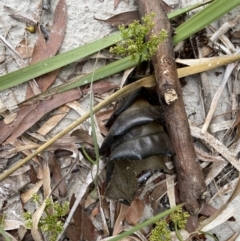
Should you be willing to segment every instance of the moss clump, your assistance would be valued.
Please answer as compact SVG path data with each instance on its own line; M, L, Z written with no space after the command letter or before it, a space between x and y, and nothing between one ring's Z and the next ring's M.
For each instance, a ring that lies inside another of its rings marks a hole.
M119 42L116 46L111 48L109 52L122 56L132 56L132 59L135 61L141 62L141 60L146 60L150 59L152 55L156 52L158 45L164 41L168 37L166 30L162 29L158 35L151 34L149 37L149 41L145 43L144 39L147 34L151 33L154 27L153 19L156 13L152 13L148 15L145 15L142 19L142 24L136 20L132 23L127 28L123 25L119 25L119 29L122 35L123 40Z
M166 220L165 219L157 222L155 228L152 230L149 241L171 241L171 232L168 226L168 224ZM170 219L174 224L175 229L177 237L180 239L178 240L182 240L180 233L179 234L178 229L184 229L189 215L187 212L183 212L182 209L177 209L176 211L170 214Z
M64 202L63 205L60 205L59 202L54 202L54 204L50 198L46 200L46 206L44 210L44 214L41 218L38 225L44 234L45 232L49 239L49 241L55 241L60 233L62 232L63 228L63 221L60 219L67 214L69 210L69 202ZM23 215L25 222L25 224L27 228L31 228L32 226L32 214L28 212L27 212ZM33 200L39 204L40 204L40 200L39 196L34 195Z

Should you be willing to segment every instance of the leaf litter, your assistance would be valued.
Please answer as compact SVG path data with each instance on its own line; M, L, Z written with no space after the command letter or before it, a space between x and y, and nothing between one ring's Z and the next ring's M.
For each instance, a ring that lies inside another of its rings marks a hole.
M64 226L68 235L71 240L79 240L79 238L84 238L90 240L96 240L100 235L96 222L102 222L100 217L100 212L108 218L107 211L108 207L98 206L96 214L92 216L88 213L100 203L93 200L88 209L83 209L85 200L89 194L93 180L91 171L83 165L81 168L82 175L87 177L81 190L76 198L72 196L67 196L71 202L71 210ZM117 234L129 227L128 224L133 225L143 216L144 208L148 203L151 203L151 207L156 213L162 203L157 199L167 193L169 198L170 205L174 205L175 201L178 201L177 195L173 191L173 180L162 181L158 176L157 179L152 181L151 186L158 184L152 191L146 193L142 199L135 198L129 207L120 203L121 209L116 211L113 229L113 234ZM37 148L23 142L22 137L27 130L35 124L45 115L58 107L68 103L70 107L73 106L74 101L81 98L81 94L77 91L73 91L56 99L57 105L50 101L53 99L41 101L50 106L42 111L38 118L34 114L34 110L38 108L39 104L34 105L31 107L22 108L18 113L15 121L19 119L11 129L7 124L0 127L3 134L1 143L5 141L10 143L15 146L18 153L20 151L27 156L31 151L17 149L19 146L15 140L21 140L21 145L32 149ZM39 181L35 182L32 187L21 194L23 203L27 203L30 199L33 193L39 193L39 189L43 186L44 194L43 198L50 196L52 187L59 183L58 190L53 195L54 198L65 196L67 192L68 179L65 180L61 170L63 163L52 154L45 157L41 156L34 159L39 164L32 169L38 177ZM239 138L234 139L233 144L228 148L215 137L207 133L202 134L201 129L191 123L191 129L193 137L202 140L208 148L214 148L215 152L209 153L201 149L197 153L199 159L210 163L208 167L210 170L207 175L206 182L211 184L226 165L228 160L237 170L240 170L236 156L237 148L233 146L238 144ZM217 211L210 205L205 205L201 215L209 216L215 213L211 218L205 220L200 226L201 227L214 221L213 217L225 216L218 224L225 222L230 216L235 214L233 210L228 213L222 212L227 206L239 193L239 182L234 192L228 201ZM38 223L46 204L44 200L42 205L37 209L33 216L34 226L32 230L32 235L35 240L44 240L38 227ZM101 86L96 83L95 93L100 95L112 89L117 89L119 85L112 85L107 81L103 81ZM57 120L53 118L52 123L57 122L48 129L43 127L43 131L38 131L40 135L45 136L53 129L64 115L64 114ZM77 157L79 144L78 142L73 142L71 147L64 147ZM39 49L39 58L53 54L56 50L51 53L44 49L42 45ZM77 134L78 138L81 138L81 141L92 145L89 135ZM41 91L50 86L48 76L46 85L41 86L42 80L38 81ZM145 236L141 237L131 236L135 240L144 240ZM238 129L238 122L236 121L231 127L232 131L236 126ZM191 216L192 221L191 224L196 223L197 217ZM66 112L66 110L58 109L54 115L57 113ZM75 171L79 171L79 164L73 167ZM12 227L20 227L16 220ZM84 94L88 93L89 89L86 88L82 90ZM72 217L74 221L71 225L67 226ZM55 146L56 150L61 150L61 145ZM22 172L24 174L29 171L32 166ZM100 170L103 170L105 164L101 163ZM48 158L49 167L43 159ZM57 73L54 73L54 77L49 78L54 81ZM82 132L88 133L88 130L78 129ZM45 41L40 33L41 39L41 44ZM97 168L93 165L92 169L95 173ZM73 95L75 92L75 98L66 98ZM21 120L21 111L22 110L24 116ZM62 146L69 144L66 140ZM30 114L30 117L26 117L25 113ZM32 138L29 134L29 144ZM192 231L199 227L195 226ZM26 121L21 122L25 117ZM6 220L7 224L11 220ZM73 108L78 109L77 105ZM204 229L208 230L207 225ZM58 48L62 45L60 42ZM60 99L65 101L59 102ZM105 136L106 132L102 131ZM116 7L118 3L115 1ZM11 138L7 139L11 134ZM217 153L221 153L220 157ZM218 162L220 164L213 165ZM120 166L120 170L124 169ZM51 41L51 34L49 38ZM121 19L116 21L122 21Z

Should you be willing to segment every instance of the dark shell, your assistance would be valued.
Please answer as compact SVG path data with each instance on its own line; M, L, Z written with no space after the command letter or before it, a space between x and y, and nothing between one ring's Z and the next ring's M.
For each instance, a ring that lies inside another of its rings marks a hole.
M110 129L108 134L105 139L100 149L100 153L101 153L105 150L112 145L112 144L116 139L118 137L125 134L126 133L131 129L135 127L155 121L159 121L159 122L163 121L162 115L159 107L150 105L147 101L141 100L135 102L132 106L120 114L119 116Z
M150 124L142 126L142 131L134 137L130 139L123 141L120 140L117 144L114 145L115 148L111 151L109 158L110 160L133 159L137 159L139 160L147 158L153 155L172 156L172 150L171 146L170 141L167 135L164 131L162 125L155 123L150 123Z

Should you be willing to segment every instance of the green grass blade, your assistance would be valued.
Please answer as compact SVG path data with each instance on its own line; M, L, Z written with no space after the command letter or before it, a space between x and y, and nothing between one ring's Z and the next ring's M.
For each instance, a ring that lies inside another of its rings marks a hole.
M0 77L0 91L14 86L22 83L29 80L37 77L54 70L60 68L73 62L88 56L100 50L110 46L122 39L120 32L117 32L101 39L66 52L55 56L48 59L26 67L10 73Z
M126 69L136 66L136 63L133 61L131 56L129 56L122 59L113 62L94 71L94 75L92 72L83 76L78 77L74 78L63 84L52 88L40 94L35 96L25 102L30 102L35 100L42 99L46 97L51 96L57 93L61 93L65 91L69 90L88 84L90 84L92 79L93 82L117 73Z
M209 0L211 1L207 1L203 3L199 3L188 6L181 9L178 9L171 12L167 14L168 18L171 19L181 15L185 13L200 7L210 3L214 1L215 0Z
M195 33L199 31L210 24L212 22L216 20L222 16L236 7L240 5L240 0L216 0L210 4L205 8L186 21L186 22L179 26L175 31L176 34L173 39L173 44L175 45L179 42L186 39Z
M6 241L12 241L10 239L6 234L6 233L2 227L0 225L0 233L5 240Z

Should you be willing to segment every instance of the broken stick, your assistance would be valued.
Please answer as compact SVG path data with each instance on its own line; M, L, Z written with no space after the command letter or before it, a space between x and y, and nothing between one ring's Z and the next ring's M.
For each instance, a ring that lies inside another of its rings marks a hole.
M160 103L164 112L167 130L176 155L174 157L174 163L177 174L181 201L186 203L185 208L192 214L199 212L204 195L206 191L206 187L201 169L197 159L192 140L187 116L184 105L181 88L178 78L173 51L172 40L172 33L170 24L168 19L159 0L137 0L136 2L138 6L140 16L142 17L153 12L157 15L154 18L155 26L151 34L158 34L163 28L168 32L168 36L163 43L160 44L156 53L152 58L157 84L157 89Z

